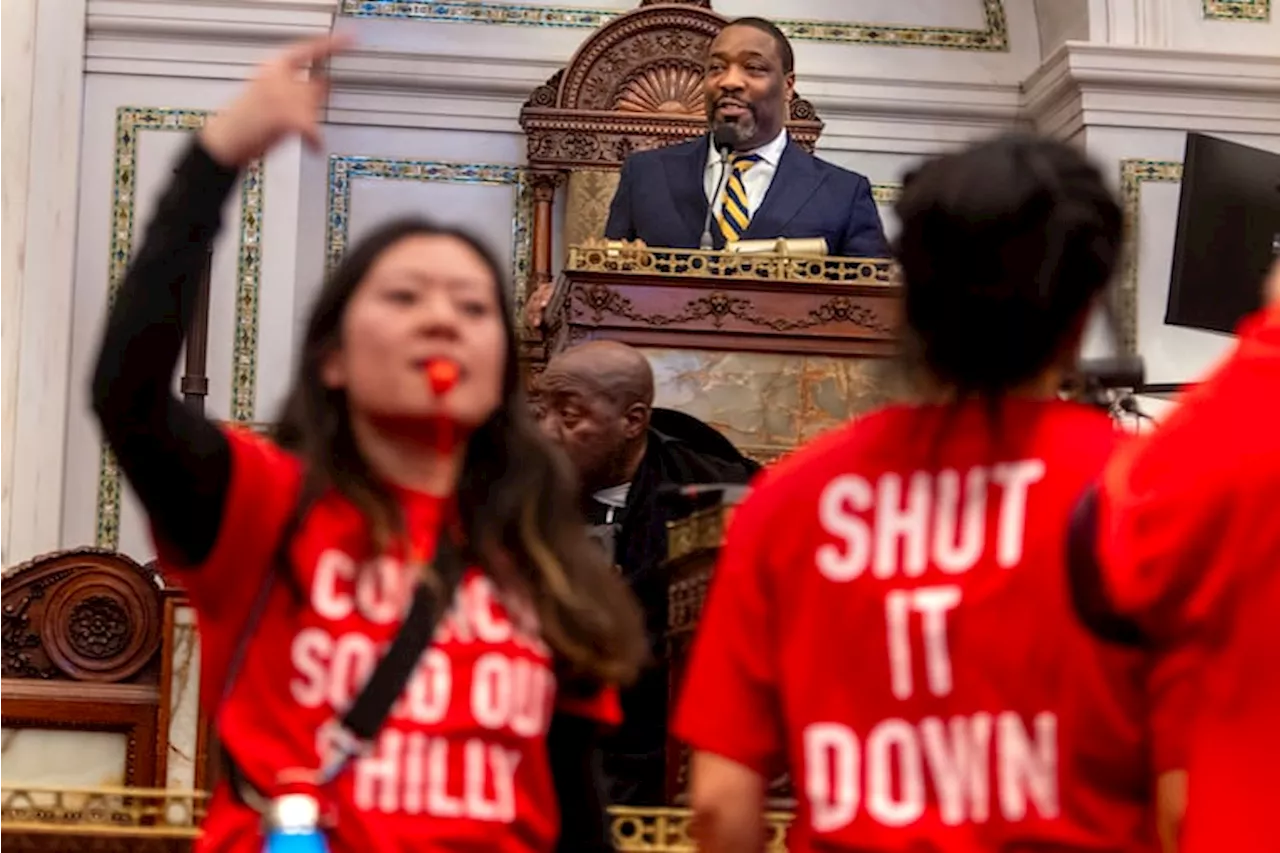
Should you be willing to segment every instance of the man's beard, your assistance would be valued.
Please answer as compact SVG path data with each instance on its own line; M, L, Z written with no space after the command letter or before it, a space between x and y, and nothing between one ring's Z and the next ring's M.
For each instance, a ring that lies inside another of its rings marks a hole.
M737 148L747 143L755 134L757 127L754 112L749 106L746 113L732 120L721 119L715 116L716 108L715 103L708 104L709 128L712 134L718 139L732 139L733 147Z
M755 130L754 121L741 119L734 121L713 121L710 126L713 137L718 140L725 139L731 140L733 149L739 149L750 140Z

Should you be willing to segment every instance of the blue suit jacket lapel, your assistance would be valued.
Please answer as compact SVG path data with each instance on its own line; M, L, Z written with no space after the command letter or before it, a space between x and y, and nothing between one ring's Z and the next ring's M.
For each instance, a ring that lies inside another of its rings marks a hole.
M664 168L672 200L672 211L680 214L687 234L692 235L690 245L697 246L702 233L703 223L708 207L704 186L704 172L710 143L705 135L693 142L673 147L664 159ZM713 235L717 231L713 226Z
M789 139L765 196L757 211L753 212L743 239L768 239L777 238L826 178L815 165L814 158L795 142Z

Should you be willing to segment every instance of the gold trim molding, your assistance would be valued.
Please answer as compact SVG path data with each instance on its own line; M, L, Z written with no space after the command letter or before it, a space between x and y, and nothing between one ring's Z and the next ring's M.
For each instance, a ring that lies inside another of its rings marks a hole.
M697 552L718 549L722 544L732 512L732 507L724 506L716 506L694 512L683 518L667 523L668 539L668 560L672 561L681 559Z
M425 22L482 24L537 27L597 29L630 10L544 6L531 3L495 2L488 0L343 0L338 14L348 17L410 20ZM866 22L810 20L776 20L777 24L791 39L900 47L927 47L969 51L1004 52L1009 50L1009 36L1003 0L980 0L984 24L981 28L937 27Z
M5 835L32 834L148 840L194 840L200 836L199 824L205 813L208 797L205 792L164 789L123 788L73 788L15 785L0 786L0 831ZM697 849L690 833L691 813L688 809L663 807L648 808L614 807L610 810L612 836L618 853L693 853ZM794 816L785 812L765 813L767 852L785 853L786 832Z
M208 796L205 792L158 789L114 787L89 788L0 785L0 830L5 834L89 835L117 837L158 837L175 839L196 838L200 835L198 824L204 816Z
M892 204L896 202L901 194L902 185L894 183L871 184L873 200L878 204Z
M239 231L230 414L233 421L252 421L255 414L258 325L258 301L260 280L264 168L259 160L248 166L241 178ZM121 106L116 111L111 232L108 272L108 305L112 304L133 253L134 223L137 188L139 134L145 131L192 132L202 127L208 112L201 110ZM103 444L100 457L95 514L95 545L112 550L118 549L122 495L120 471L109 449Z
M1138 306L1141 203L1141 190L1143 185L1150 182L1181 182L1183 166L1180 162L1134 158L1121 160L1121 199L1127 230L1127 243L1117 295L1120 345L1126 354L1135 354L1138 350Z
M862 259L827 256L811 256L768 253L731 253L711 250L679 249L651 249L637 242L593 240L570 247L564 269L568 272L582 272L689 277L704 281L709 278L725 280L808 282L838 282L850 284L893 286L895 273L893 263L886 259Z

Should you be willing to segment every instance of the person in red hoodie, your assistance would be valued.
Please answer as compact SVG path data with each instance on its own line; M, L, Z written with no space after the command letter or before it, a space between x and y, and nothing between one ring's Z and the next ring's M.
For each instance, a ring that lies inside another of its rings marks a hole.
M766 781L788 770L798 806L787 835L789 850L888 853L1042 850L1147 852L1157 850L1146 744L1145 661L1142 651L1094 639L1073 613L1063 545L1072 508L1117 445L1118 431L1103 411L1058 399L1064 375L1074 367L1085 321L1115 270L1122 244L1122 211L1096 168L1069 144L1011 135L930 162L906 178L898 207L906 346L918 369L921 400L862 416L764 471L734 518L712 579L680 697L673 731L693 749L690 797L701 851L759 850Z
M1235 349L1204 382L1185 393L1173 413L1149 436L1117 452L1094 489L1081 501L1072 535L1092 542L1090 548L1073 547L1072 582L1089 606L1084 622L1100 632L1121 623L1151 651L1157 664L1181 658L1196 663L1188 678L1195 684L1180 736L1185 742L1186 804L1179 842L1182 853L1229 850L1233 853L1276 851L1280 837L1273 818L1280 751L1280 471L1280 261L1271 269L1264 307L1241 324Z
M333 39L299 45L265 66L237 99L206 123L181 158L110 311L93 382L94 407L106 439L147 512L164 571L188 590L197 612L202 654L202 693L232 772L213 793L198 850L258 853L264 844L260 803L307 787L334 853L422 850L521 853L611 848L596 774L595 731L619 721L615 685L633 678L647 649L637 606L586 533L567 461L541 436L522 399L515 332L500 264L474 237L420 220L396 220L375 229L345 255L319 293L305 330L277 441L215 424L177 401L170 388L204 259L220 228L222 208L242 169L293 133L317 143L325 81L306 70L336 49ZM330 780L322 772L349 741L336 726L407 617L423 586L449 594L434 633L376 737ZM454 554L457 571L444 572L444 554Z

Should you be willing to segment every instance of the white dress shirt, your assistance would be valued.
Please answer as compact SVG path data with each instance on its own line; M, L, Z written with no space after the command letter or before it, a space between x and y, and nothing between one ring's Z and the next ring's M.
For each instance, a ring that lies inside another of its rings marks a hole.
M759 208L771 183L788 140L787 132L784 128L773 140L753 150L740 152L735 151L732 155L757 154L762 158L742 175L742 182L746 191L749 213L752 217ZM704 191L711 205L714 216L719 216L723 198L723 188L718 197L713 197L721 174L721 156L715 149L713 139L709 143L709 152L704 172Z

